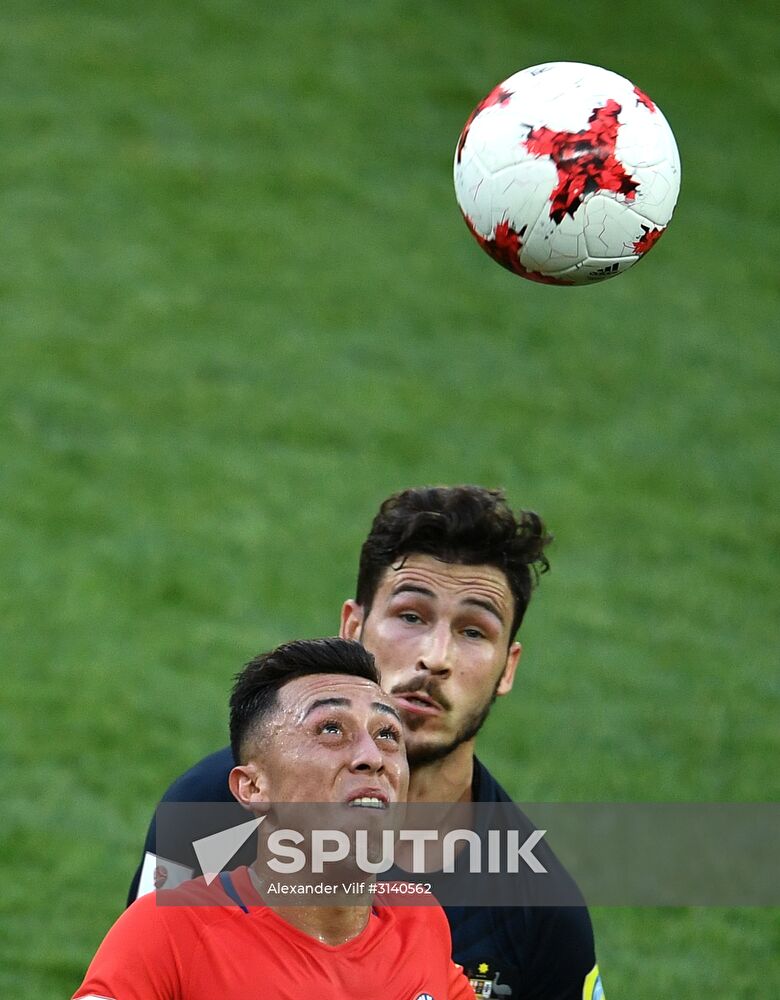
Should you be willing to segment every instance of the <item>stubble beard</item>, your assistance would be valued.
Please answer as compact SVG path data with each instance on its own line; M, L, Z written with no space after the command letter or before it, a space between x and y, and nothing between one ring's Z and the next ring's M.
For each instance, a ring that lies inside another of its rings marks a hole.
M496 699L500 677L491 695L482 705L472 711L463 721L455 736L447 741L423 743L415 746L411 739L407 744L407 755L410 771L443 760L463 744L473 739L477 735L487 718ZM404 725L411 735L424 726L425 720L416 715L410 722L404 717Z

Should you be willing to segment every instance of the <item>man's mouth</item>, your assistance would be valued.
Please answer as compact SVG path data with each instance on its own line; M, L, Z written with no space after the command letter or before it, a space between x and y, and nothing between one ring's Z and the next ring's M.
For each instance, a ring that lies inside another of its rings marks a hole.
M373 794L359 794L348 800L348 806L356 808L385 809L388 807L388 800L386 796L380 793Z
M407 692L401 691L393 694L394 699L400 708L413 714L430 716L442 714L442 706L434 699L422 691Z

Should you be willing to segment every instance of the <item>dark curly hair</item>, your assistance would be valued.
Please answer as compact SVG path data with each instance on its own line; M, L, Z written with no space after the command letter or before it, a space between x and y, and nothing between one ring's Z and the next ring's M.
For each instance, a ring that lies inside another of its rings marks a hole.
M448 487L427 487L406 489L391 496L383 502L361 550L355 600L369 613L382 575L388 567L402 565L405 557L414 554L429 555L448 563L495 566L505 572L515 605L511 634L512 641L521 623L539 575L550 568L544 549L552 539L539 515L531 511L512 512L502 491L467 485Z

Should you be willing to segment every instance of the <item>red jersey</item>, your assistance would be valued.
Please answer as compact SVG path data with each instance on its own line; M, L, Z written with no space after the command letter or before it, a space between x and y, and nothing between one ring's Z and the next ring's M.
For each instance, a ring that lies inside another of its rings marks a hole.
M291 925L262 903L245 867L231 873L233 899L218 880L208 887L200 878L170 891L170 906L160 902L155 894L144 895L120 916L100 946L73 1000L249 1000L254 997L278 1000L473 1000L473 992L460 967L452 963L449 924L439 906L389 906L380 901L372 907L366 927L356 937L342 945L328 946Z

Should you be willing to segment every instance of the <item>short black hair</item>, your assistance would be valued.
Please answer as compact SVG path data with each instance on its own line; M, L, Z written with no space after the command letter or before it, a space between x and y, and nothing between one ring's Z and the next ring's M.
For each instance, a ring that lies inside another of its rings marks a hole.
M426 487L406 489L392 495L383 502L361 550L356 593L356 601L369 613L381 578L388 566L402 565L405 557L414 554L429 555L448 563L495 566L505 573L515 603L510 642L514 637L521 623L540 573L549 570L549 562L543 551L552 539L539 515L532 511L522 510L515 514L507 504L503 491L471 485L446 487Z
M379 685L380 676L372 655L357 642L338 638L291 641L281 645L269 652L260 654L248 662L236 676L230 698L230 738L234 761L241 762L245 754L247 737L257 731L258 724L273 710L278 702L278 692L285 684L299 677L316 674L342 674L367 679Z

